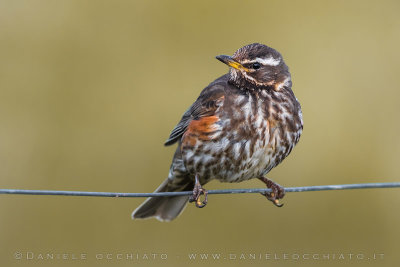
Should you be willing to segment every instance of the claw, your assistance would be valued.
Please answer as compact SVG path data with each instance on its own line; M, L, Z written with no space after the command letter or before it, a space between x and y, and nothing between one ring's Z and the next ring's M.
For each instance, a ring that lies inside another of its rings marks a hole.
M196 174L195 179L195 185L193 190L193 194L189 197L189 202L195 202L196 207L201 208L202 208L205 206L206 206L208 199L208 191L203 188L202 187ZM204 199L202 202L201 198L201 195L204 195Z
M200 195L196 201L195 205L197 206L195 207L202 208L205 206L206 206L207 202L207 191L203 191L205 192L201 191L203 192L201 193L205 195L205 198L202 202L200 199Z
M258 178L262 181L267 185L267 187L271 189L273 191L269 193L265 192L266 193L261 193L276 206L278 207L282 207L283 205L283 203L279 203L279 199L281 199L284 197L285 193L285 191L283 187L269 179L264 177L260 178Z
M279 200L277 199L276 198L273 202L274 205L278 207L282 207L284 204L283 203L279 203Z

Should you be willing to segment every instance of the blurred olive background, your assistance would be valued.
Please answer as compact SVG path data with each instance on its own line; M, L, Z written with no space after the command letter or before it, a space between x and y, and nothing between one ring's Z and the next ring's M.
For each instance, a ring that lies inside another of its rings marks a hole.
M0 1L0 188L134 192L152 192L166 176L175 147L163 147L163 143L184 112L207 84L228 71L227 67L213 58L219 54L231 54L241 46L254 42L268 44L282 53L293 77L293 89L303 108L305 128L300 143L285 162L269 174L270 178L285 186L399 181L400 48L400 3L396 1L74 1L4 1ZM0 262L2 266L54 266L63 265L112 266L145 265L182 266L206 264L222 265L274 265L278 266L325 265L393 266L399 263L400 221L398 188L286 194L284 208L277 209L258 194L210 196L207 208L199 209L190 204L178 219L169 223L161 223L155 220L131 221L130 214L144 199L0 195ZM368 257L375 253L384 253L384 260L307 260L188 260L188 253L246 254L363 253ZM168 260L116 260L116 253L130 254L166 253ZM209 183L207 189L264 187L258 180L237 184ZM67 254L68 259L40 260L35 257L45 253ZM112 259L95 260L98 253L112 254ZM82 253L87 253L86 260L70 259ZM16 251L24 254L21 260L14 259ZM26 252L33 252L35 259L27 260Z

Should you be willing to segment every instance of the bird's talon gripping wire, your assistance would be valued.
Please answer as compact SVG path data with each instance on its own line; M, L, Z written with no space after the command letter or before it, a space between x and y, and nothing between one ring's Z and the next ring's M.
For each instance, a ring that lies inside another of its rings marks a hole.
M200 183L197 174L195 177L195 185L193 190L193 194L189 197L189 202L195 202L196 207L201 208L202 208L207 205L208 199L208 191L203 188L202 187ZM201 198L201 195L204 195L204 199L202 202Z

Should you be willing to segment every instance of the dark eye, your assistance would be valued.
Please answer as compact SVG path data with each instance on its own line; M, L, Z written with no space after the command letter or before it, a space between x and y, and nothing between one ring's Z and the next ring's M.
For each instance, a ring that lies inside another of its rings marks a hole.
M256 62L257 63L253 63L252 66L253 69L259 69L261 67L260 63Z

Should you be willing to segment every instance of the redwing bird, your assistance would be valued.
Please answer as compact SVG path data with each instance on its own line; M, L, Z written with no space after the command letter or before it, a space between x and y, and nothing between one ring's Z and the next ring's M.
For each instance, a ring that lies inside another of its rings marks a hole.
M207 191L201 187L214 178L222 182L239 182L258 177L272 192L263 194L276 205L281 206L278 200L284 197L284 188L264 176L288 155L299 140L303 127L301 107L291 89L292 83L288 68L279 52L265 45L255 43L243 47L236 51L233 56L220 55L215 58L230 66L229 72L214 81L205 88L191 107L184 113L182 118L173 130L165 144L167 146L178 143L167 178L154 192L193 191L192 196L153 197L149 198L133 212L132 217L136 219L154 217L161 221L170 221L180 214L188 201L195 202L197 207L203 207L207 202ZM204 200L200 199L204 194Z

